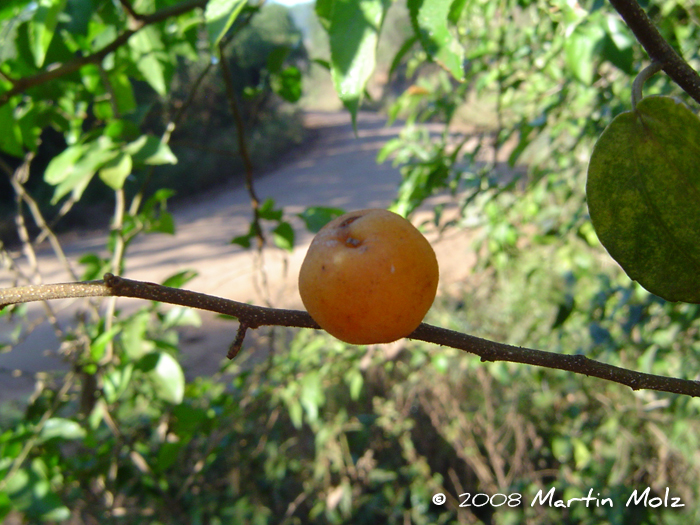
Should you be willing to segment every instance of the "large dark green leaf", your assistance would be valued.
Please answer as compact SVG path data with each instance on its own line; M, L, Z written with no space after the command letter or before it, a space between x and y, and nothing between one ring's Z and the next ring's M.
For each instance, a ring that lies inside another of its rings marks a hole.
M700 119L681 103L670 97L649 97L638 103L636 111L626 112L616 117L600 137L593 151L588 172L587 193L590 215L598 237L613 258L621 265L628 275L651 292L668 300L700 303L700 160Z

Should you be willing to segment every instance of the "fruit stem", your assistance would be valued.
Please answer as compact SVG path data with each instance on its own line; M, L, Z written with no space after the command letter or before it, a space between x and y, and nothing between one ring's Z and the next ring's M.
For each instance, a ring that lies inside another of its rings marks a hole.
M637 105L641 100L643 96L642 91L644 83L663 68L663 63L654 60L652 63L641 71L639 73L635 79L632 86L632 93L631 97L632 109L636 110Z

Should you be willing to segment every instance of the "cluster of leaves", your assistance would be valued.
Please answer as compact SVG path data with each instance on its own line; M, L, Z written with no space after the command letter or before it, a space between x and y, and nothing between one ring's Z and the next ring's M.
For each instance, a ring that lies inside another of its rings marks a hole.
M93 405L85 405L85 383L74 381L59 392L46 388L33 401L22 418L6 417L0 440L2 463L10 467L21 464L3 486L0 510L20 509L29 521L75 519L105 523L179 523L184 515L192 523L248 522L253 523L454 523L477 519L495 524L556 522L577 523L686 523L698 518L688 504L697 499L697 406L694 400L632 395L618 385L590 382L574 385L567 373L551 373L500 363L485 365L456 351L437 353L423 345L411 344L392 348L347 346L329 337L308 332L278 334L278 348L256 365L240 364L221 370L227 374L185 382L176 360L177 337L172 327L196 320L179 308L163 313L151 305L117 324L119 365L104 367L102 394ZM575 505L567 509L529 504L540 489L557 491L555 500L587 496L589 489L614 501L614 507ZM666 486L687 505L683 510L624 504L633 492L650 488L650 498L664 495ZM467 493L521 495L513 506L458 508ZM442 323L464 325L463 316L443 310ZM434 493L451 494L447 506L430 504ZM101 345L94 340L91 353L98 364ZM73 415L82 406L83 418Z
M156 184L187 189L205 186L208 179L218 183L222 177L202 172L199 182L184 181L196 161L191 148L205 147L202 125L229 139L212 144L222 150L234 148L236 132L229 115L227 122L217 122L227 101L223 84L209 69L219 58L221 43L228 55L223 58L232 64L237 96L247 99L242 117L248 127L280 115L276 108L280 99L295 102L300 98L301 80L300 65L304 58L301 37L282 6L265 8L239 1L210 2L145 1L96 4L91 2L58 0L38 3L22 0L5 3L0 11L0 24L4 43L0 57L0 125L5 131L0 139L0 152L11 167L18 164L14 159L32 151L41 161L33 172L54 190L49 204L78 201L97 174L108 190L94 190L91 196L103 196L126 187L133 194L153 179L153 166L178 162L168 143L174 129L182 145L186 167L155 178ZM184 111L189 110L198 116L180 127ZM279 132L278 143L297 139L289 133ZM27 90L16 94L14 90L29 78ZM39 181L32 181L31 188L40 187ZM60 155L51 152L65 147Z

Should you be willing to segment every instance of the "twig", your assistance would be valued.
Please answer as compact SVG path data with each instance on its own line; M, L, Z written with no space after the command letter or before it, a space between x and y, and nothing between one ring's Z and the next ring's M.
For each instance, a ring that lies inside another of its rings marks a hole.
M253 181L254 169L245 138L245 125L237 103L237 98L232 80L232 73L227 61L223 44L219 44L220 60L223 79L225 84L227 96L236 127L239 152L243 160L245 171L245 186L250 198L253 212L253 227L258 244L259 248L265 244L265 240L259 220L260 220L259 213L260 201L255 191Z
M236 337L229 349L227 356L228 360L233 360L237 356L241 349L246 333L246 332L249 327L245 322L241 321L238 329Z
M125 11L128 15L130 17L134 20L142 20L145 16L136 12L133 7L128 0L119 0L120 3Z
M123 45L137 32L145 26L154 24L175 16L181 15L198 7L204 7L209 0L187 0L181 3L158 11L152 14L142 16L134 22L132 26L117 36L114 41L94 53L80 57L37 74L15 80L11 89L0 95L0 106L4 105L13 97L32 87L57 79L75 72L84 66L88 64L101 62L106 56L115 51Z
M245 186L249 196L253 214L252 227L256 240L256 264L261 280L259 293L267 305L271 306L270 296L267 275L264 260L264 249L266 241L260 222L260 201L256 193L253 180L254 172L253 164L250 155L245 137L245 125L239 107L232 79L232 74L226 58L224 43L220 43L219 47L221 67L229 103L235 122L240 154L243 160L245 176ZM256 289L258 284L256 280Z
M279 326L305 328L320 328L306 311L278 309L251 305L200 293L163 286L153 283L130 280L107 273L102 281L39 285L0 289L0 308L12 304L67 298L109 296L132 297L206 310L234 317L251 329L263 326ZM634 390L644 389L700 397L700 382L637 372L592 360L582 355L561 354L528 348L517 347L422 323L418 328L406 337L443 346L447 346L477 355L484 361L503 361L526 364L572 372L602 379L628 386Z
M662 64L664 71L689 95L700 104L700 76L675 50L663 37L654 25L646 13L639 5L636 0L610 0L610 3L620 15L653 61Z

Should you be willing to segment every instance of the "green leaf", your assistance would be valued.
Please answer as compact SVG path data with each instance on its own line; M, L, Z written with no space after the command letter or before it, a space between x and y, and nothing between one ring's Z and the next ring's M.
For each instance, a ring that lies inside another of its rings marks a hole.
M137 68L147 82L159 95L164 96L167 92L167 78L165 67L160 58L164 53L165 48L158 30L153 26L146 26L131 37L128 43L132 50L132 58L136 64Z
M236 19L247 2L247 0L210 0L207 4L204 15L210 44L214 49Z
M159 139L151 135L144 135L124 147L124 151L132 156L134 165L150 165L173 164L177 164L177 159L168 145L164 143Z
M270 73L277 73L281 71L285 60L286 60L290 53L291 49L289 46L277 46L268 54L267 61L267 68Z
M273 221L280 221L283 215L283 211L275 208L275 201L271 198L267 198L263 203L258 210L258 216L262 219Z
M246 249L250 248L253 235L249 234L238 236L230 240L231 244L235 244L240 246Z
M131 381L133 373L133 363L128 363L118 368L112 370L104 374L103 379L103 389L105 400L109 403L115 403L126 391Z
M84 438L86 434L85 430L76 422L72 420L58 417L52 417L46 421L40 432L39 438L43 441L55 438L59 438L65 440L74 440Z
M315 207L307 207L303 212L297 215L304 221L307 230L313 233L317 233L322 227L335 218L344 214L345 210L338 208L313 206Z
M286 68L278 74L276 74L271 77L271 86L274 92L288 102L292 103L296 102L301 98L302 90L302 75L298 68L291 66Z
M364 380L362 373L359 369L354 368L346 375L345 380L348 385L351 399L354 401L358 400L362 391Z
M148 218L146 230L143 230L147 233L163 233L171 235L175 234L175 223L172 214L166 211L161 210L157 215Z
M37 67L41 68L44 64L46 53L53 38L59 15L66 5L66 0L38 0L36 11L32 19L29 23L30 30L29 34L31 47L35 63Z
M126 74L123 73L111 72L108 77L111 84L113 95L114 95L117 107L121 115L125 115L130 113L136 109L136 101L130 79Z
M0 20L5 20L16 16L19 11L25 8L26 5L30 3L31 0L4 0L0 7Z
M593 84L593 79L598 52L599 45L603 43L605 35L602 28L598 26L577 26L573 33L564 41L565 62L576 78L584 84L589 85Z
M139 128L131 121L123 119L119 119L117 120L112 120L104 129L103 134L111 138L116 141L123 140L133 140L137 138L141 135Z
M0 131L0 150L17 157L21 157L25 154L22 145L22 140L21 131L15 120L11 104L8 103L0 107Z
M121 337L121 345L124 351L124 358L127 360L135 360L143 358L146 354L152 350L153 345L152 341L146 340L147 332L151 317L148 311L143 310L138 312L124 322Z
M590 216L599 239L611 255L632 279L637 281L649 291L668 300L700 303L700 178L700 119L683 104L670 97L647 97L638 104L636 110L620 114L608 126L595 145L590 162L586 187Z
M176 306L167 311L162 323L162 329L165 330L176 327L185 326L193 326L197 327L201 326L201 317L197 311L188 307Z
M453 0L450 5L449 13L447 18L449 22L454 25L458 23L466 5L467 0Z
M132 171L132 157L127 153L121 151L118 155L103 165L99 172L99 176L103 182L113 189L117 190L122 188L126 179Z
M112 341L117 334L121 331L121 327L117 326L113 326L111 329L98 335L90 345L90 355L93 361L96 362L100 360L104 355L107 344Z
M375 67L378 38L385 14L390 4L389 0L327 0L317 4L317 13L328 30L330 40L331 62L331 73L335 88L343 104L350 111L354 127L356 125L356 116L368 81Z
M273 236L276 247L289 251L293 251L295 237L293 228L288 222L281 222L273 231Z
M109 259L99 257L97 254L89 253L78 259L79 264L86 266L81 277L82 280L94 280L102 277L105 273L109 271L111 267L111 263Z
M184 396L185 380L184 374L178 362L169 354L165 352L160 352L155 367L149 372L149 376L154 386L156 393L160 399L173 404L177 404L181 403Z
M464 81L464 70L463 66L465 55L464 50L450 28L450 19L458 17L462 6L458 3L454 3L456 11L452 11L452 3L442 0L409 0L408 5L412 23L415 31L424 49L433 60L449 72L459 81Z
M391 77L401 63L403 59L406 55L413 47L418 40L417 36L413 35L405 41L397 52L393 59L388 72L388 76Z
M180 451L185 447L185 443L175 442L164 442L158 451L155 467L160 471L164 471L174 464L180 457Z
M322 385L321 375L315 370L304 375L299 382L300 387L299 402L306 412L310 423L316 422L318 418L318 408L323 405L325 401L324 389Z
M194 278L198 276L198 272L191 270L184 270L168 277L165 281L162 282L163 286L171 287L176 288L181 288L185 284Z
M71 146L52 159L44 173L44 180L49 184L56 186L51 203L55 204L68 193L72 192L75 199L79 199L97 170L117 156L119 152L115 150L112 140L104 135L88 143Z
M635 72L634 63L634 50L636 41L625 24L615 16L609 16L607 19L607 31L603 41L601 52L603 58L609 61L614 65L626 73L632 76Z

